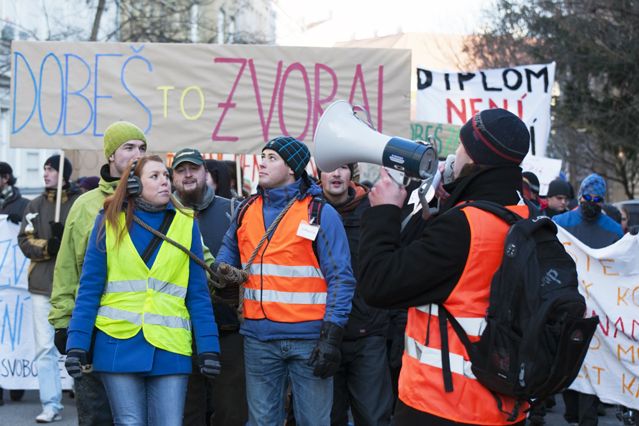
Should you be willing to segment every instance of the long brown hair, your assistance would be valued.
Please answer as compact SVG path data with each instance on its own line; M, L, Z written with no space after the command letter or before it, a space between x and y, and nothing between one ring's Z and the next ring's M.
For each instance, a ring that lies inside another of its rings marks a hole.
M99 239L104 233L105 224L108 223L113 229L117 229L116 236L116 247L120 243L126 232L130 230L132 224L135 207L134 200L135 196L130 195L127 190L127 182L134 162L136 167L133 171L133 175L139 178L146 163L151 162L157 162L164 164L162 158L157 155L148 155L138 159L136 164L133 159L121 176L115 191L112 195L106 198L104 202L104 216L98 232ZM126 200L126 209L125 214L126 222L124 227L120 227L119 222L119 215L123 208Z

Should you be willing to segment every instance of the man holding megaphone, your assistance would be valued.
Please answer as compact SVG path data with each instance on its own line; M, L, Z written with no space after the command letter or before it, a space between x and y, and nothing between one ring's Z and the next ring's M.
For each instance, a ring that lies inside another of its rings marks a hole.
M407 193L382 169L380 179L368 195L372 206L362 216L358 289L371 306L387 308L409 308L405 337L406 345L399 382L399 399L394 418L395 425L525 424L525 414L521 413L513 422L503 412L513 411L514 399L502 396L503 406L499 409L491 392L473 378L455 370L453 391L446 391L442 370L441 345L436 304L441 304L457 317L462 317L472 323L481 321L488 306L491 278L501 260L501 251L508 227L497 217L473 207L453 208L468 201L486 200L517 209L521 199L522 179L520 164L529 149L529 133L526 126L517 116L503 109L491 109L478 112L462 127L453 170L454 181L443 187L450 195L440 208L440 214L428 221L421 236L405 247L400 246L400 211ZM468 359L468 355L455 333L448 333L449 357Z

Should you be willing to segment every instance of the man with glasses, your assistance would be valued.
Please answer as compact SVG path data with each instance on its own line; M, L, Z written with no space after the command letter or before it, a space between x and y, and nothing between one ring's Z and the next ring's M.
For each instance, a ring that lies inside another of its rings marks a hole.
M601 248L613 244L623 236L623 232L620 225L602 212L602 208L606 193L606 184L603 178L596 174L591 174L582 181L579 191L578 197L579 205L577 209L552 217L555 222L585 244L593 248Z
M552 217L555 222L585 244L593 248L603 248L616 242L624 235L620 225L602 212L606 191L606 183L602 177L593 173L583 180L580 187L578 196L579 206L574 210ZM566 410L564 416L567 422L571 424L588 425L597 425L597 411L599 400L596 395L586 394L567 389L563 394Z

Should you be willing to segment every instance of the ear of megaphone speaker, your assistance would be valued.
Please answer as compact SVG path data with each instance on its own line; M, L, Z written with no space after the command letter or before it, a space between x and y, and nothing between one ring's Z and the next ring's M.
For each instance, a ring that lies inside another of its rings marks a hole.
M372 163L403 172L408 177L420 179L426 179L434 175L437 169L438 161L436 149L431 143L419 143L406 139L388 136L378 132L357 117L352 106L347 101L336 101L325 110L318 123L314 137L315 151L314 155L316 163L322 171L332 171L345 164L356 162Z

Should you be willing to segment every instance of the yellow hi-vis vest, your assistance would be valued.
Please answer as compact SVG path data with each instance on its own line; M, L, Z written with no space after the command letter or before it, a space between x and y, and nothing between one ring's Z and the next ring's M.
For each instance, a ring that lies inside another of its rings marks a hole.
M116 247L116 230L106 222L107 282L101 299L96 321L96 327L110 336L119 339L127 339L133 337L142 329L145 339L155 347L187 356L191 356L191 325L189 313L185 305L189 276L189 257L181 250L167 242L163 241L151 269L148 268L137 251L127 231L118 247ZM186 247L191 247L193 218L177 210L166 235ZM125 214L121 212L118 226L125 227Z

